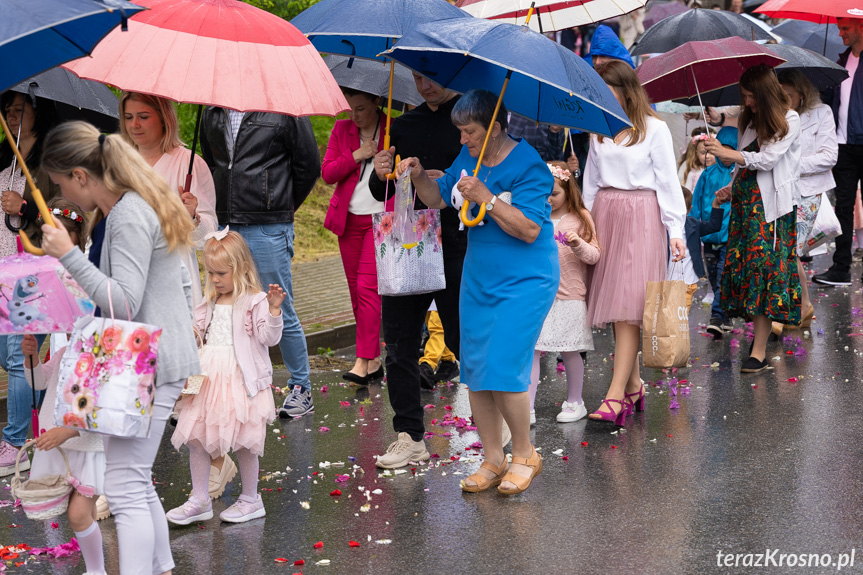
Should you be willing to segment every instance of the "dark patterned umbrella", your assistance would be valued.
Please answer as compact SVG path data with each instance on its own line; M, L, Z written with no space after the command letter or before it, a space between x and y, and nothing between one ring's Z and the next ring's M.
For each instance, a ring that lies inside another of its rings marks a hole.
M632 51L633 55L668 52L690 41L708 41L737 36L747 40L771 40L771 35L752 22L741 16L727 11L695 8L663 20L647 30Z

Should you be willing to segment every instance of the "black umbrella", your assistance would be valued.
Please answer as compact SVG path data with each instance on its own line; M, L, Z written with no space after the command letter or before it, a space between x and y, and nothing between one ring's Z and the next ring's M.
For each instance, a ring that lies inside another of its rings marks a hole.
M747 40L772 40L771 35L752 22L741 16L727 11L696 8L664 19L648 29L631 51L633 55L639 55L655 53L665 53L690 41L707 41L735 36L739 36Z
M824 56L833 62L837 61L839 54L846 49L839 35L837 24L820 24L799 20L787 20L774 28L773 33L781 37L784 43L803 48Z
M60 121L69 120L83 120L92 123L101 131L111 133L116 132L118 128L118 99L108 87L95 81L81 79L64 68L56 67L35 76L10 88L12 91L28 94L33 102L38 97L55 101L57 109L57 116Z
M324 60L337 83L340 87L363 91L386 99L388 95L390 79L390 65L379 62L333 54L326 56ZM412 71L396 63L393 77L392 96L395 108L400 107L395 103L409 104L415 106L422 104L424 100L417 90Z

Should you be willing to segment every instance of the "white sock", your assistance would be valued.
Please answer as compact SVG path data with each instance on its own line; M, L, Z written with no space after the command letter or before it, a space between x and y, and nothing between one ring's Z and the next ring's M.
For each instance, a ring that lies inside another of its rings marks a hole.
M104 558L102 544L102 535L98 523L94 521L91 526L81 532L74 532L84 559L87 572L93 574L104 574Z

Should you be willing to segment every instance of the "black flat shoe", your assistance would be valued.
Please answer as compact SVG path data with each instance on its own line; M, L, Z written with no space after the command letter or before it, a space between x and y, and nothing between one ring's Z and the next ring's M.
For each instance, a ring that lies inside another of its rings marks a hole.
M383 378L385 374L383 364L381 364L378 369L371 373L367 376L369 381L373 381L378 380Z
M769 370L773 369L773 366L769 365L767 358L760 361L751 356L741 365L741 373L758 373L765 370Z
M342 374L342 378L347 381L359 385L363 386L368 385L370 379L368 375L364 376L360 376L350 371Z

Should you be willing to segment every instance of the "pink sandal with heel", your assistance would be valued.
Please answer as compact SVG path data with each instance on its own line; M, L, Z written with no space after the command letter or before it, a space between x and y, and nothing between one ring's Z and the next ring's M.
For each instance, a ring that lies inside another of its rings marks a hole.
M605 411L601 410L602 406L591 414L591 416L596 415L600 417L588 417L593 421L614 423L616 425L620 427L625 426L625 421L628 411L627 403L623 400L613 399L603 399L602 404L609 410ZM620 412L615 412L610 402L618 403L620 406Z

